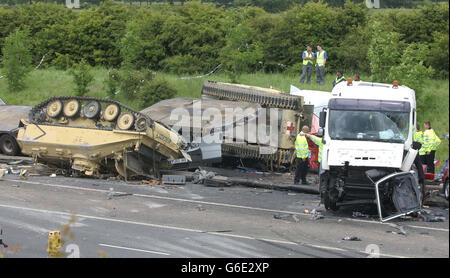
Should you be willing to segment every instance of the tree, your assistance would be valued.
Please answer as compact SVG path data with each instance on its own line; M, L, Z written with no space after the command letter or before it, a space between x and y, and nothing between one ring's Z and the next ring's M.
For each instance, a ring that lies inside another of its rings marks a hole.
M243 73L254 71L263 57L263 52L258 43L252 40L251 35L251 31L246 22L244 22L235 27L226 38L227 42L226 46L221 50L221 61L225 68L232 82L237 82L238 77Z
M392 66L397 64L400 62L401 54L401 47L400 34L391 30L392 26L383 25L381 21L376 21L371 24L371 32L378 35L373 35L367 53L367 57L372 75L372 81L379 82L390 82L393 80L389 80L389 73Z
M142 43L139 38L139 26L135 22L131 22L131 23L127 25L127 30L124 36L121 41L120 48L120 53L122 60L122 68L127 69L135 69L139 68L137 64L139 59L142 55Z
M427 45L420 43L413 43L408 45L402 54L401 61L398 65L393 65L387 75L388 79L392 81L394 80L398 80L400 84L403 84L415 90L417 101L417 109L420 113L428 104L427 97L424 93L423 89L425 85L425 81L431 79L434 73L432 66L428 67L423 64L429 51Z
M89 84L94 80L93 76L90 72L91 68L89 64L88 65L84 59L80 63L75 65L75 69L74 67L70 72L74 79L74 81L76 85L76 94L79 96L85 96L88 92L88 88Z
M30 45L29 30L27 29L19 30L21 29L17 29L13 32L6 38L4 47L3 48L3 59L2 63L4 70L8 83L8 87L10 91L14 92L22 90L25 86L24 80L31 70L31 60Z
M159 78L155 78L150 82L146 82L141 88L138 96L139 104L139 108L143 109L165 99L169 99L175 97L178 92L172 87L169 84L166 80Z

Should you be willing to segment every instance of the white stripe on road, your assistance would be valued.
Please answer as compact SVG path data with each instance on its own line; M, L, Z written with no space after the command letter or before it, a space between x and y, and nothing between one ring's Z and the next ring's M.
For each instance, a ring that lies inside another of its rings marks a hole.
M169 256L170 256L170 254L161 252L147 250L132 248L119 246L104 244L99 244L99 246L102 246L107 247L120 249L133 251L149 253L162 255Z
M138 225L151 227L156 228L168 229L189 232L199 233L203 233L222 236L225 237L241 238L245 239L265 241L273 242L292 245L298 245L294 242L272 239L258 238L247 236L233 234L213 232L207 232L200 230L171 226L132 221L126 220L115 219L103 217L93 216L88 215L76 214L78 217L83 218L115 222L121 223ZM46 213L54 214L67 215L71 216L73 213L64 212L47 210L22 207L0 204L0 207L32 211Z
M274 213L292 214L295 215L309 216L309 214L299 212L279 210L261 208L245 206L211 202L178 198L160 196L156 195L136 194L131 194L132 196L148 198L174 201L191 203L202 204L206 205L227 207L234 208L252 210L269 212ZM64 185L56 184L52 184L37 182L18 180L5 179L3 180L18 183L22 183L42 185L51 187L64 188L76 190L89 191L104 193L109 193L109 190L87 188L75 186ZM363 223L376 224L387 225L390 223L384 223L376 221L343 217L339 219L344 219L350 221ZM403 226L420 229L449 232L449 229L428 227L411 225L405 225ZM115 191L116 193L123 194L127 194L127 192L123 192Z
M124 220L107 218L103 217L93 216L88 215L76 214L77 216L82 218L99 220L122 223L129 224L139 225L158 228L162 228L189 232L200 233L204 233L226 237L240 238L245 239L263 241L285 244L292 245L299 245L298 243L290 241L285 241L272 239L262 238L258 238L247 236L231 234L227 234L215 232L207 232L193 229L162 225L139 222ZM0 207L30 211L53 214L67 215L71 216L73 213L64 212L41 209L22 207L0 204ZM314 245L310 244L299 244L302 245L309 246L314 248L332 250L344 252L358 252L357 250L348 250L334 247ZM108 247L125 249L137 251L155 252L157 251L152 251L118 246L108 245ZM386 254L379 254L382 256L397 258L406 258L401 256ZM158 252L164 255L171 255L166 253ZM359 252L365 254L366 253L361 251Z

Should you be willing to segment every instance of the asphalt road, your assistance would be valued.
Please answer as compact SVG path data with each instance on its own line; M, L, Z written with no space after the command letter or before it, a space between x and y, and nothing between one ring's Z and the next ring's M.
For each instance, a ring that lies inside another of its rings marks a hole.
M370 252L381 257L449 257L449 236L448 209L429 208L434 212L444 215L446 222L421 222L403 219L399 219L383 224L371 218L353 218L351 209L337 213L323 212L324 219L313 220L311 215L303 213L305 209L325 210L319 204L319 197L314 195L240 187L218 188L189 183L183 186L153 186L97 179L35 176L22 180L14 175L6 175L0 182L0 227L3 231L2 240L12 248L0 249L4 257L46 257L48 231L61 230L74 214L78 219L69 226L74 238L68 238L62 250L75 257L144 257L161 258L244 257L248 258L281 257L327 257L368 257ZM347 241L342 239L347 236L357 236L361 241ZM111 197L111 187L113 192L126 194ZM399 231L405 231L407 235L402 235Z

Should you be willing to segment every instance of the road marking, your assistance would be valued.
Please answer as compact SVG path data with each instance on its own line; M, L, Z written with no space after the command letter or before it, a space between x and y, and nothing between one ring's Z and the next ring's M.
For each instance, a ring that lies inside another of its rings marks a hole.
M131 196L141 197L155 199L168 200L182 202L201 204L214 206L218 206L234 208L252 210L269 212L276 213L290 214L297 215L308 216L310 215L300 212L288 211L269 209L253 207L237 205L223 203L219 203L203 201L169 197L160 196L156 195L138 194L131 194ZM4 181L8 181L18 183L24 183L42 185L51 187L64 188L76 190L93 191L91 192L109 193L109 190L87 188L83 187L65 185L36 182L19 180L3 179ZM342 219L351 221L364 223L375 224L387 225L390 223L382 223L378 221L371 220L357 219L345 217L326 217L329 219ZM428 227L411 225L404 225L405 227L409 227L428 230L433 230L438 231L449 232L449 229ZM127 192L114 191L120 194L127 194Z
M336 251L347 252L348 250L343 249L334 247L322 246L318 245L306 244L306 246L308 246L320 249L332 250Z
M113 248L128 250L133 251L149 253L162 255L169 256L170 256L170 254L156 251L147 250L132 248L119 246L104 244L99 244L99 246L101 246Z
M148 223L125 220L115 219L103 217L93 216L88 215L76 214L78 217L82 218L99 220L144 226L190 232L199 233L203 233L227 237L239 238L252 240L263 241L285 244L290 245L307 246L320 249L332 250L336 251L345 252L359 252L363 254L367 254L365 252L356 250L348 250L335 247L317 245L309 244L299 244L295 242L263 238L257 238L248 236L232 234L227 234L215 232L208 232L187 228L163 225L153 224ZM0 207L30 211L46 213L51 214L56 214L72 216L73 213L64 212L41 209L22 207L0 204ZM138 251L152 253L156 253L164 255L170 255L170 254L161 252L146 250L103 244L98 244L107 247ZM397 258L409 258L402 256L387 254L380 254L380 256L390 257Z
M87 215L80 214L76 214L78 217L83 218L115 222L121 223L138 225L151 227L156 228L168 229L182 231L197 233L203 233L221 236L226 237L230 237L248 239L253 240L266 241L279 243L293 245L297 245L295 242L285 241L273 239L259 238L248 236L224 233L211 232L207 232L200 230L164 225L154 224L127 220L115 219L103 217ZM0 207L15 209L25 210L45 213L65 215L72 215L73 213L64 212L41 209L22 207L0 204Z

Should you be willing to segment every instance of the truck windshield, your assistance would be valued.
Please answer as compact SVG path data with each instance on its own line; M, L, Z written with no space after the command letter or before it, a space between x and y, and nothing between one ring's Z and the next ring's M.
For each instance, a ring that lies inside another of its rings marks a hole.
M330 110L329 119L329 134L331 139L342 140L351 140L374 141L404 143L408 137L409 125L409 113L403 112L375 111L357 111L335 110Z

